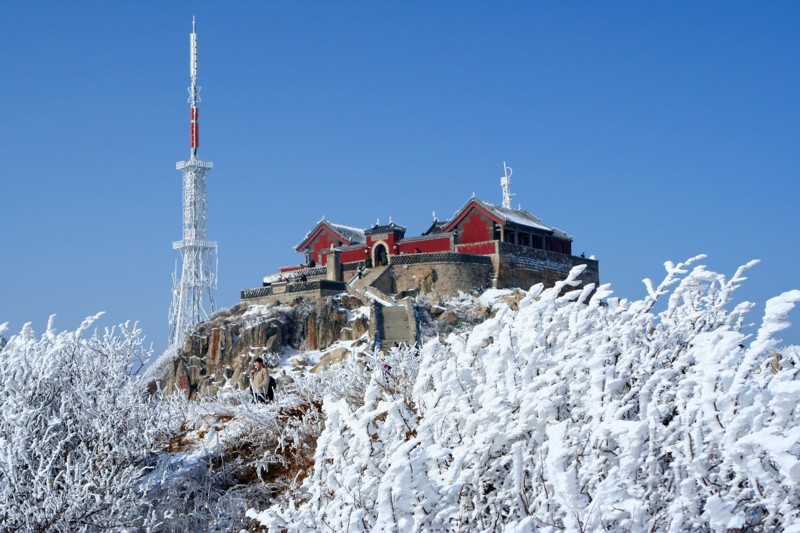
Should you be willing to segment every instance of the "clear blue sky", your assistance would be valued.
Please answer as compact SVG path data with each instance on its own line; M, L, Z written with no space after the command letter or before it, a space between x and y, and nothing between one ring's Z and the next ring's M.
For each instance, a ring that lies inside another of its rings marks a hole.
M751 258L761 259L739 296L757 304L750 321L759 321L765 299L798 287L800 166L800 3L794 2L109 2L29 2L6 0L0 4L0 322L10 321L13 334L28 320L40 332L53 312L61 329L75 328L86 315L105 310L104 326L136 319L159 351L166 345L173 267L178 257L170 242L181 239L181 179L174 162L188 158L188 46L192 15L198 18L201 97L201 157L215 163L208 185L208 237L219 242L219 305L235 305L241 289L259 286L262 276L301 259L292 249L323 215L334 222L365 227L390 216L416 236L428 226L433 210L442 218L449 216L473 194L499 204L503 159L513 167L514 202L574 237L574 251L598 256L602 281L612 283L618 296L641 298L643 277L662 278L662 262L708 253L708 266L729 275ZM784 334L784 340L800 344L800 323Z

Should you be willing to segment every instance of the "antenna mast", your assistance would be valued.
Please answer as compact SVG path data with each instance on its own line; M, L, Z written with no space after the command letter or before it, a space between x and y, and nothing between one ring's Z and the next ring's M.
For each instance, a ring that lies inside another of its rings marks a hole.
M502 205L504 208L511 209L511 200L513 196L510 192L511 175L513 174L513 170L507 166L505 161L503 162L504 168L504 176L501 177L501 185L503 194L503 198Z
M197 45L196 22L193 16L192 25L192 32L190 35L190 76L191 84L188 89L189 93L190 115L190 135L191 157L192 159L196 158L199 141L199 118L197 105L201 100L199 94L201 89L197 82Z
M169 313L170 337L170 346L179 346L196 325L208 318L204 305L204 295L207 295L211 313L215 310L214 295L213 291L216 287L216 260L217 242L206 240L206 172L214 167L212 162L198 160L197 153L199 142L199 115L197 105L200 101L200 88L197 82L197 41L196 24L193 16L190 38L190 70L191 84L189 88L190 120L190 157L188 161L181 161L176 164L176 169L183 172L183 240L174 242L172 248L180 251L182 259L182 269L180 279L177 278L177 272L173 273L173 287L172 302Z

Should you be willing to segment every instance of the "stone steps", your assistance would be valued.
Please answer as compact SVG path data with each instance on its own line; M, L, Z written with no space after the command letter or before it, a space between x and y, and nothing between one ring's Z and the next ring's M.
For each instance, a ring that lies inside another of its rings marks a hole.
M381 346L385 349L402 344L413 345L416 341L417 329L413 306L410 301L398 302L391 296L387 294L374 285L384 286L386 280L379 280L389 268L387 266L370 268L361 279L357 278L348 283L348 290L355 294L362 295L376 302L380 309L381 318L376 327L380 328Z
M358 280L358 278L354 279L350 285L354 288L363 290L370 286L377 279L386 271L388 267L385 266L381 267L377 267L366 270L364 276Z
M412 345L416 340L416 327L411 325L409 317L409 308L405 305L398 305L396 306L387 306L382 308L383 316L383 337L382 346L386 349L390 348L395 345L405 344ZM413 314L413 307L411 311Z

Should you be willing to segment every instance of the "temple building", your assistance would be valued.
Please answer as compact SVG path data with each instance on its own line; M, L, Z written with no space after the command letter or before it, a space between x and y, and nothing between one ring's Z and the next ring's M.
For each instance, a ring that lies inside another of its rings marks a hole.
M295 249L304 255L306 264L316 263L325 266L330 248L339 249L341 262L345 264L363 261L369 256L373 265L379 265L383 256L419 253L450 252L488 256L498 254L502 243L567 255L571 255L572 238L556 228L547 226L540 220L526 211L494 205L472 197L449 221L441 222L437 220L421 236L405 238L406 228L395 224L377 225L365 230L336 224L324 219L318 222L316 226Z
M320 220L295 248L303 258L301 265L283 267L276 273L266 276L260 288L242 290L242 300L257 303L285 301L299 297L321 297L343 292L374 290L386 297L397 298L419 294L451 295L490 288L519 287L525 289L539 282L549 286L564 278L575 265L586 265L580 279L582 283L599 283L599 267L596 259L572 256L572 237L524 210L511 208L509 198L505 196L503 205L495 205L472 196L448 221L435 219L429 228L419 236L406 236L406 228L393 222L364 229L334 223L325 219Z

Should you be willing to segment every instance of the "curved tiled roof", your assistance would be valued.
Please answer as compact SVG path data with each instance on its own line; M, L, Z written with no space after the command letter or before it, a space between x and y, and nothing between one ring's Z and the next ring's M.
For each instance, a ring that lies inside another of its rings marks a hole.
M474 200L482 205L486 209L499 218L508 222L515 224L534 228L546 231L551 231L554 229L547 226L538 218L524 210L516 210L499 206L485 202L476 198Z
M312 230L308 232L300 243L294 247L296 250L306 243L311 236L322 226L325 226L329 228L343 240L351 244L360 243L365 243L366 239L364 231L358 228L333 223L325 219L321 219Z
M547 226L538 218L525 210L519 209L513 209L495 205L473 197L468 200L454 215L447 224L448 227L461 216L471 203L475 203L497 219L503 222L545 232L566 240L572 240L572 237L557 228Z
M351 243L362 243L366 242L365 233L362 229L332 223L328 221L325 221L329 227L330 227L340 235Z
M396 231L400 231L402 233L406 232L406 228L398 225L393 222L385 225L381 225L375 224L370 228L364 231L364 235L370 235L378 233L388 233Z

